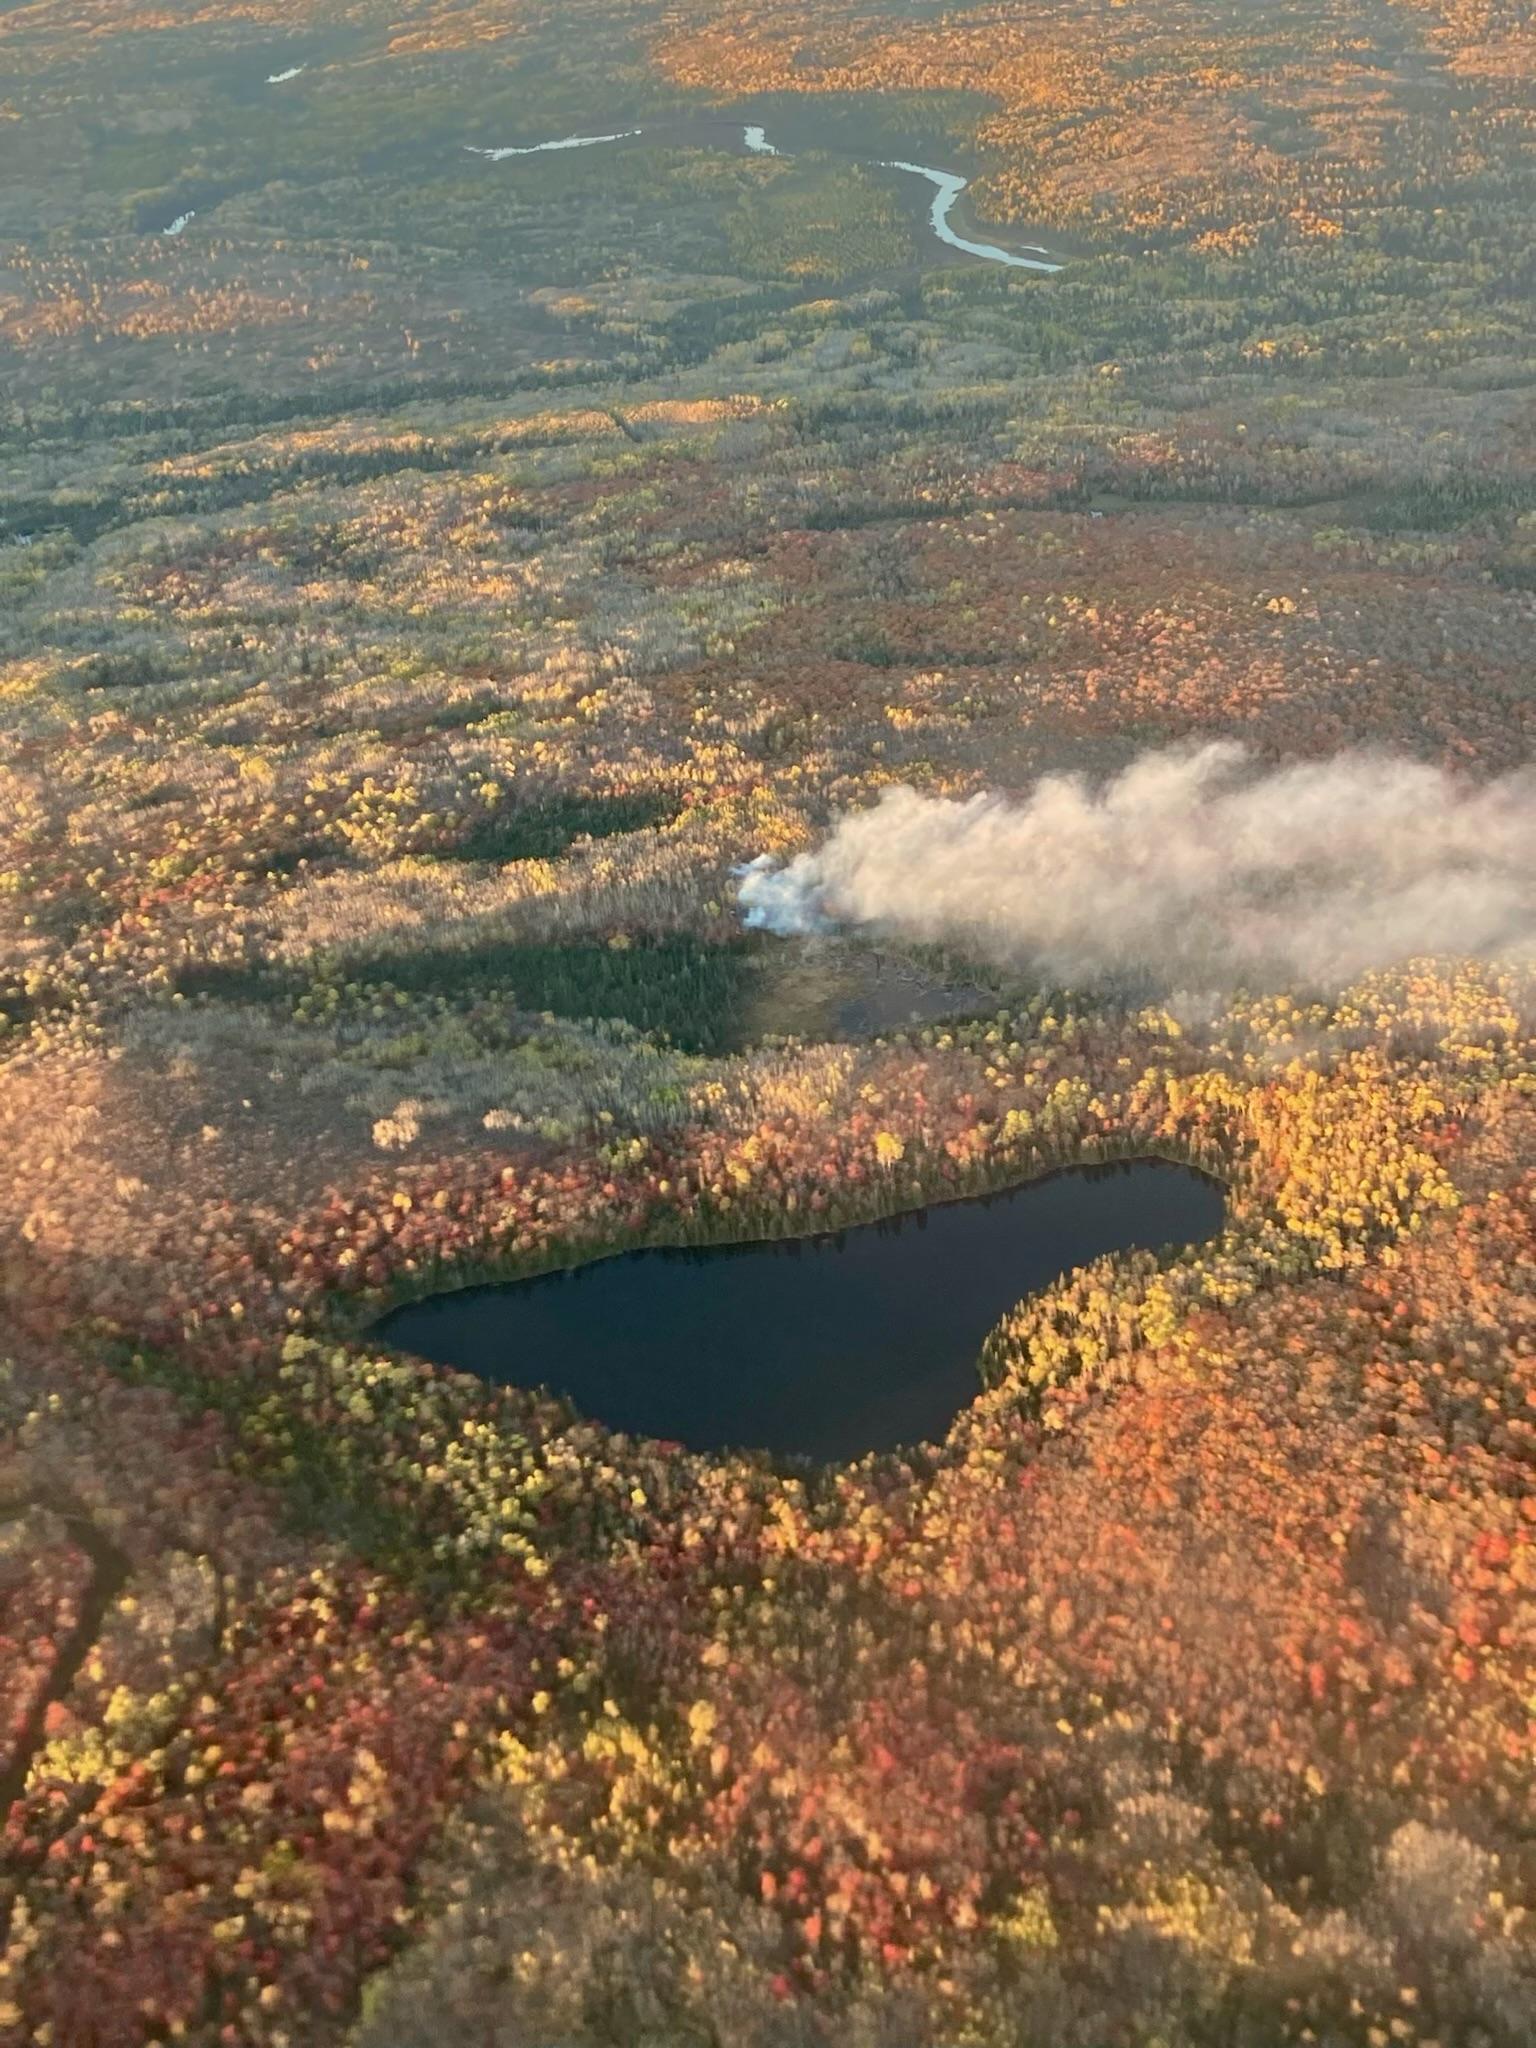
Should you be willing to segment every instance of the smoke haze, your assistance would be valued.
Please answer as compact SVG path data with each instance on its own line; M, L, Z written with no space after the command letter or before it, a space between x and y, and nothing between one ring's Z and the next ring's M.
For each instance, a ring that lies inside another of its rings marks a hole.
M1536 774L1529 768L1477 785L1410 759L1358 752L1264 771L1234 742L1150 751L1108 782L1065 773L1046 776L1020 801L987 794L956 802L894 787L871 809L844 817L823 846L780 867L764 857L741 871L740 898L748 925L790 934L851 927L901 939L955 943L999 964L1033 968L1051 981L1082 988L1129 981L1167 987L1338 985L1415 954L1495 957L1529 951L1536 936Z

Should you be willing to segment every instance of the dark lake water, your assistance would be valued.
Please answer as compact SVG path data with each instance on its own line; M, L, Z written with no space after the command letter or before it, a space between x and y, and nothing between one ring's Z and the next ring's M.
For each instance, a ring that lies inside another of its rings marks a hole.
M1067 1270L1108 1252L1202 1241L1223 1224L1224 1190L1193 1171L1158 1160L1066 1171L1001 1194L947 1204L825 1236L699 1249L656 1247L610 1256L566 1271L428 1298L391 1312L372 1333L392 1346L496 1382L548 1387L611 1429L682 1442L696 1449L750 1447L832 1461L939 1437L979 1390L975 1364L985 1334L1004 1312Z

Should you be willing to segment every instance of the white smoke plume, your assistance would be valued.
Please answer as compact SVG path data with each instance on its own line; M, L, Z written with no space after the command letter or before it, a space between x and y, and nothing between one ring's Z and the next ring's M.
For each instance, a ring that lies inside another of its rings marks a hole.
M874 808L843 817L822 847L779 867L765 856L741 871L740 898L748 925L789 934L844 928L900 939L948 943L1072 987L1135 983L1166 987L1341 986L1365 972L1416 955L1527 956L1536 945L1536 772L1529 768L1478 784L1410 759L1362 752L1264 770L1233 742L1148 751L1114 778L1096 783L1079 774L1046 775L1019 801L987 794L960 801L928 798L905 786L887 790Z

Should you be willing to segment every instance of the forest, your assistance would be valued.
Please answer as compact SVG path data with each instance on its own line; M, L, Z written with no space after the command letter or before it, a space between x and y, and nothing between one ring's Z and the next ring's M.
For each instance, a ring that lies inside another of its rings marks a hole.
M915 9L882 0L241 0L35 0L0 12L0 2045L92 2048L1527 2048L1536 2025L1536 954L1407 957L1338 986L1078 987L950 941L744 930L737 869L806 852L891 788L959 800L1226 738L1263 765L1404 756L1478 789L1527 765L1536 728L1536 29L1522 0L1036 0ZM648 1245L705 1245L833 1231L1097 1161L1184 1161L1225 1185L1225 1227L1205 1244L1098 1259L1018 1302L985 1338L972 1400L942 1440L822 1466L619 1434L545 1391L432 1368L371 1334L390 1305ZM1056 276L970 260L935 240L909 159L963 173L962 230L1051 248ZM468 153L634 129L614 145L490 160Z

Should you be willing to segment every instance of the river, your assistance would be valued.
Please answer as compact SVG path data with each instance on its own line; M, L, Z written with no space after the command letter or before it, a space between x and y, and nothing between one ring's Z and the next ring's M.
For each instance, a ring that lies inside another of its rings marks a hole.
M996 244L972 240L957 232L950 217L971 181L963 175L904 160L869 159L866 166L922 177L935 187L928 218L933 234L949 247L980 260L1047 274L1056 274L1064 267L1039 248L1013 251ZM642 127L602 134L565 136L530 145L495 148L465 145L468 152L493 162L517 157L595 147L635 138L647 132ZM763 126L744 123L742 130L743 146L753 154L780 158L789 153L771 143Z

